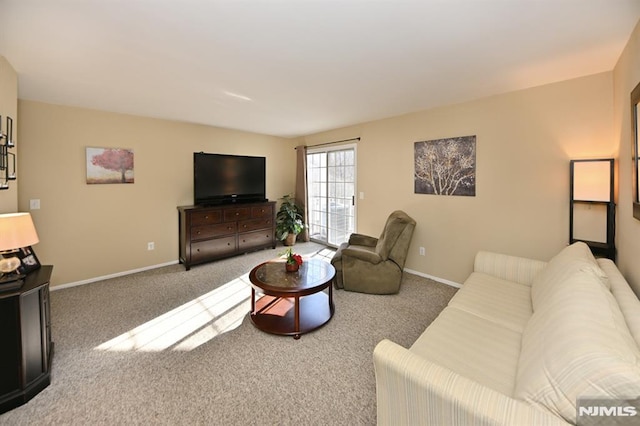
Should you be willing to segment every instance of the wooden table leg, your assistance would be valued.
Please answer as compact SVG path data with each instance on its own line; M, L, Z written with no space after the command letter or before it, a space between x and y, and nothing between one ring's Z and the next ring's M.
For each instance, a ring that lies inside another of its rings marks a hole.
M328 294L328 299L329 303L330 311L333 311L334 310L334 306L333 302L332 293L333 284L332 281L329 285Z
M295 296L294 301L294 331L297 333L293 336L296 340L300 338L300 333L299 335L300 329L300 296Z
M252 286L251 291L251 313L252 315L255 314L255 290Z

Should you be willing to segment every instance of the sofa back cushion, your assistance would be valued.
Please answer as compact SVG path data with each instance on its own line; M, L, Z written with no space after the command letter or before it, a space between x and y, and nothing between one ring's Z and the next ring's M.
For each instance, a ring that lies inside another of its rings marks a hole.
M576 423L576 402L579 397L611 398L628 399L640 396L640 352L626 325L625 320L615 299L596 271L586 268L576 268L551 290L544 294L544 304L538 306L524 330L522 338L522 346L517 371L514 396L559 416L572 423Z
M534 279L531 286L531 291L532 307L534 312L538 309L547 304L552 296L554 291L563 284L565 280L577 271L588 271L599 277L602 284L608 287L608 281L605 274L601 269L586 243L581 242L578 242L566 247L550 260L546 266Z
M640 301L611 259L598 258L598 263L602 269L607 275L611 287L611 291L623 315L628 328L636 343L640 348Z

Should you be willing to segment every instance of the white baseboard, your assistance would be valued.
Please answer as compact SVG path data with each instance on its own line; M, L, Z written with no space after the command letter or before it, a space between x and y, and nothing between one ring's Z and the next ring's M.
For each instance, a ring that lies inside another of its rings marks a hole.
M158 268L173 265L180 262L177 260L127 271L120 272L103 276L96 277L84 280L54 286L50 287L50 291L52 291L74 287L100 281L132 274ZM462 288L461 284L448 280L406 268L403 271L426 278L457 288Z
M417 271L405 268L404 271L412 274L420 276L426 278L457 288L462 288L462 284L457 283L452 281L437 277L422 273L422 272Z
M145 271L162 267L173 265L179 263L177 259L166 263L154 265L127 271L120 272L112 274L88 279L80 281L63 284L50 287L50 291L53 291L68 288L74 287L100 281L123 276Z

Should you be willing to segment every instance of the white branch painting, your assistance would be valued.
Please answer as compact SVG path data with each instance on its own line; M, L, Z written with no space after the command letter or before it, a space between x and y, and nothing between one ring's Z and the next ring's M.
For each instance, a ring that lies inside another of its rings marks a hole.
M468 136L426 141L415 142L414 151L415 170L414 175L415 193L444 195L475 196L475 189L476 179L475 175L476 163L476 136Z

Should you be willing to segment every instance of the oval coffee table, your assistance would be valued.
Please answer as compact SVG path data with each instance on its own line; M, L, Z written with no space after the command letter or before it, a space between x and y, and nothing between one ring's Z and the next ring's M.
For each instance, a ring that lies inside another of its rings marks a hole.
M276 261L266 262L254 267L248 276L252 285L251 312L250 316L254 325L259 329L269 333L283 335L291 335L298 340L302 334L312 331L324 325L332 318L334 311L331 282L335 275L335 269L330 263L316 259L310 259L304 261L297 272L286 272L284 261ZM256 291L264 294L256 301ZM328 294L322 291L328 288Z

